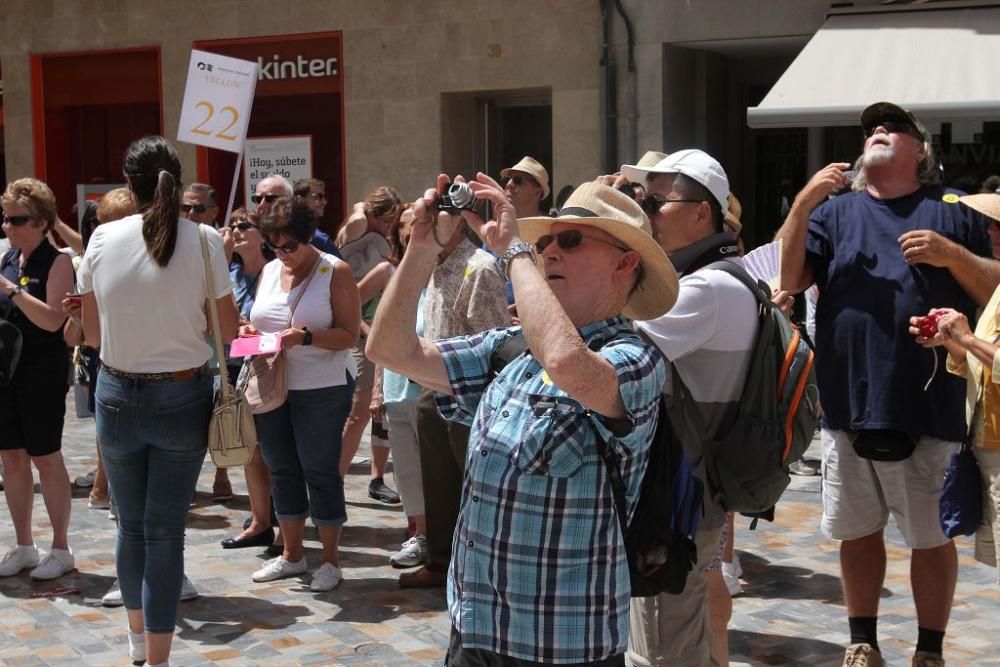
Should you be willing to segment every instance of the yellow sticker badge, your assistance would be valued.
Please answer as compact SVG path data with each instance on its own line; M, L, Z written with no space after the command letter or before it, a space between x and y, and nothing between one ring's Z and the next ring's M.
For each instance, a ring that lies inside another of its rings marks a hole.
M547 372L543 370L542 375L541 373L541 378L543 382L546 386L553 386L553 383Z
M324 274L329 272L330 271L330 267L324 264L319 268L319 272Z
M473 271L471 264L467 265L465 269L463 279L467 279L472 275Z
M21 287L25 287L29 284L30 280L31 279L27 276L21 276L20 280L19 278L19 283Z
M946 193L941 199L946 203L953 204L958 203L960 199L959 195L952 193Z

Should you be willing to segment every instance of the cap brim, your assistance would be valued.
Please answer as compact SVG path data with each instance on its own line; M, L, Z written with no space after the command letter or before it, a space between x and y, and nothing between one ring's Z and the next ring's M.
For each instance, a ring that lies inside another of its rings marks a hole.
M626 304L623 315L635 320L650 320L659 317L668 311L676 301L679 287L678 276L672 264L657 242L642 229L609 218L593 217L561 216L557 218L547 217L533 217L518 219L518 225L521 238L532 245L543 235L549 232L554 223L559 222L592 226L609 234L640 254L643 271L642 281L633 292Z
M667 173L665 172L656 172L650 167L642 167L634 165L622 165L620 172L631 182L638 182L644 186L649 173Z

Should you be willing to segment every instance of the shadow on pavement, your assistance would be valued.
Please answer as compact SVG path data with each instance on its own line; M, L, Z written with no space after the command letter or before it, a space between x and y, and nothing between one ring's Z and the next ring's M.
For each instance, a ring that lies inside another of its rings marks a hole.
M845 647L834 643L816 639L774 634L768 634L734 630L729 630L730 655L733 662L749 658L752 665L839 665L842 660Z
M225 645L255 629L269 630L286 628L296 623L298 618L310 616L312 612L306 606L280 604L254 597L222 596L203 596L193 603L180 605L177 614L177 637L215 645Z

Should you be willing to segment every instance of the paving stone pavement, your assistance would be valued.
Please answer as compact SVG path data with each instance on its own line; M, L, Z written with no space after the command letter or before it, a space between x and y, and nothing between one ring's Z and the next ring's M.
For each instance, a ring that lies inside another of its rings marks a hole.
M321 594L308 592L308 576L255 585L249 578L266 557L255 549L222 551L218 541L237 532L249 509L241 471L230 472L237 497L221 505L210 500L214 468L206 461L187 527L186 571L201 593L201 598L180 605L171 665L342 665L389 666L442 664L449 628L443 590L403 591L396 582L399 571L388 566L388 557L406 537L402 508L384 505L367 498L367 465L354 464L346 482L349 517L341 547L346 580L334 591ZM840 584L836 545L819 534L819 477L798 477L782 501L776 522L748 532L746 519L737 519L737 548L744 568L744 593L735 599L730 641L733 663L760 665L839 665L847 638L846 616ZM26 574L0 580L0 665L128 665L124 610L102 608L100 599L114 581L114 525L105 511L88 510L86 492L75 488L70 536L78 571L53 582L32 583ZM1000 665L1000 591L993 571L973 561L970 540L959 540L960 576L945 649L949 665ZM902 541L894 528L889 530L889 568L881 603L880 643L888 665L908 665L917 634ZM64 450L71 478L91 470L94 462L93 420L67 419ZM50 535L41 497L36 488L34 531L37 544L47 550ZM0 499L0 546L5 550L14 541L4 500ZM311 571L318 565L320 550L314 529L307 530L307 556ZM79 591L49 598L34 596L61 586Z

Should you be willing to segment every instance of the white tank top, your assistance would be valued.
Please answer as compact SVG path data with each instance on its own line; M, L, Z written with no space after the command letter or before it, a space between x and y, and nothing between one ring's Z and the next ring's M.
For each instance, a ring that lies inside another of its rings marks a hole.
M304 390L343 385L357 376L357 367L349 350L333 351L314 346L299 345L286 350L288 386L292 390ZM255 301L250 314L251 323L262 333L276 333L288 327L289 309L304 286L304 281L286 293L281 288L280 280L282 269L281 261L276 259L268 263L262 271ZM330 289L334 266L343 260L321 252L320 264L296 306L291 325L296 328L307 327L312 331L333 328L333 318Z

